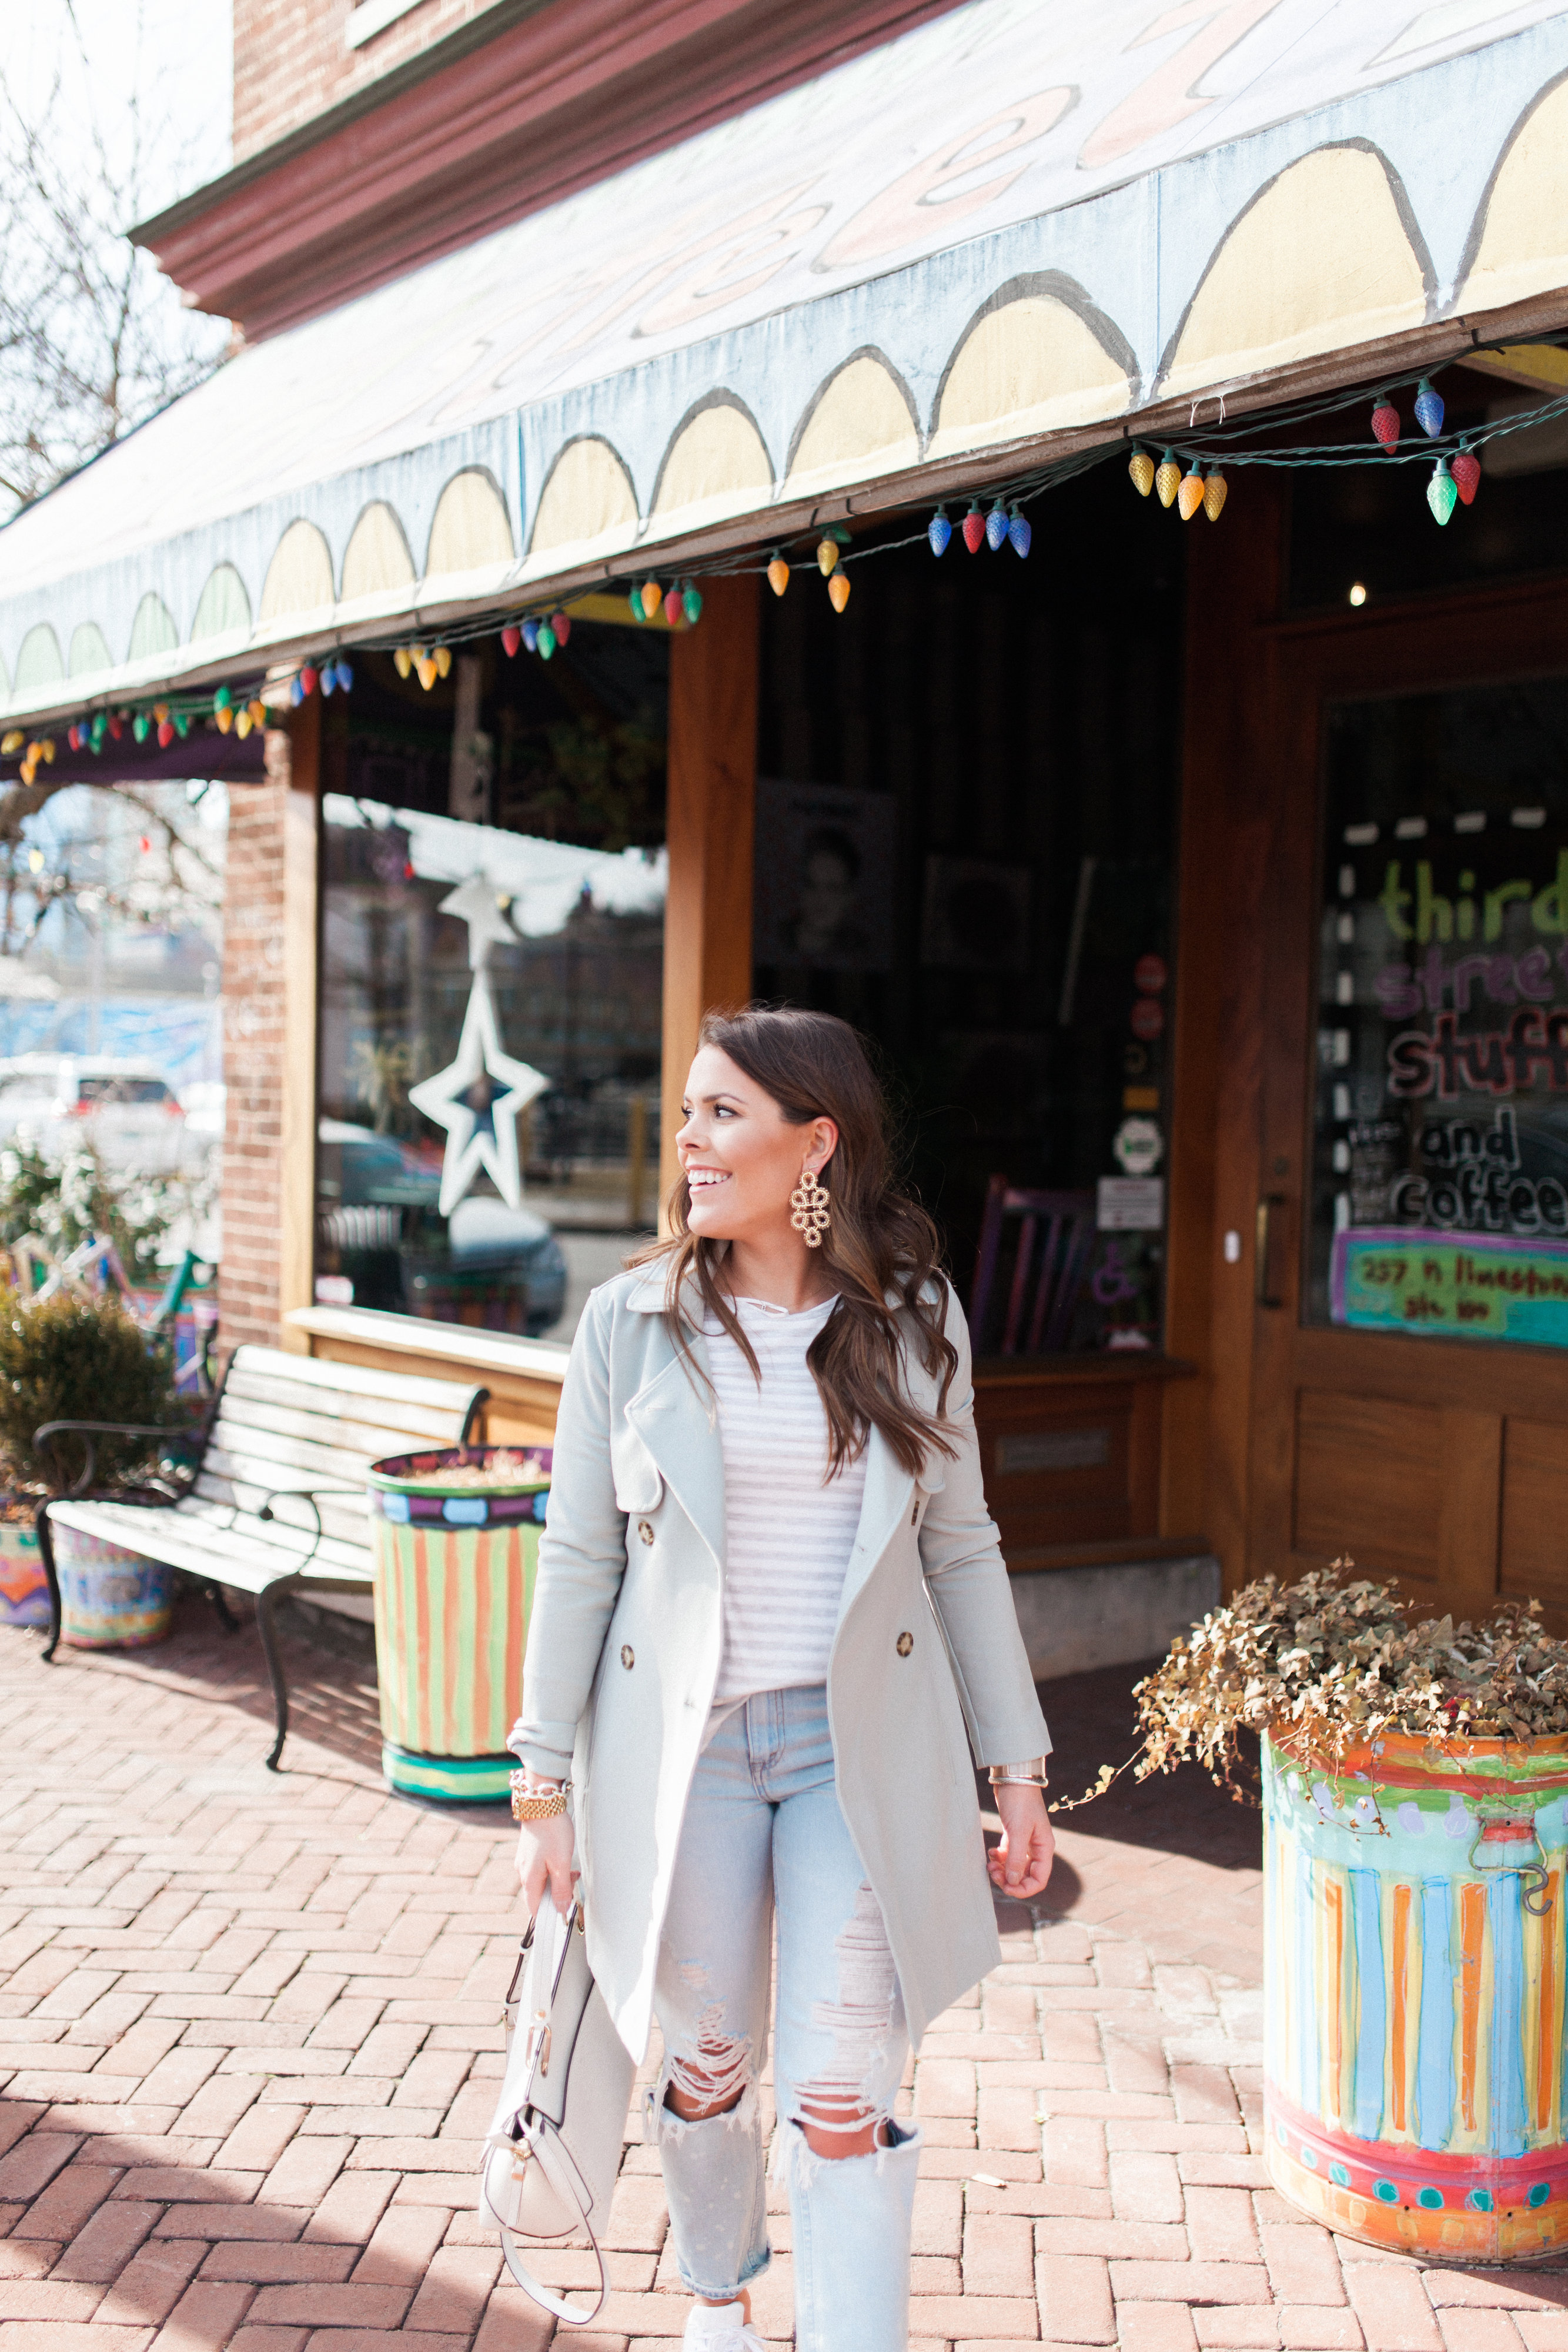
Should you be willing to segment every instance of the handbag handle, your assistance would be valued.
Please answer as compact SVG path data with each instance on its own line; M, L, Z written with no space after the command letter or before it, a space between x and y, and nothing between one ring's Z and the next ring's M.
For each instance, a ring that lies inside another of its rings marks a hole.
M569 2326L588 2326L599 2315L608 2294L608 2275L603 2253L588 2216L589 2200L565 2150L557 2147L550 2134L521 2121L521 2132L532 2159L537 2160L558 2196L577 2211L580 2225L586 2232L599 2272L597 2294L591 2307L583 2312L534 2277L517 2252L516 2233L497 2211L487 2194L487 2165L480 2179L483 2202L498 2229L507 2266L516 2283L533 2299ZM501 2148L515 2156L516 2143L495 2134L486 2142L486 2154Z

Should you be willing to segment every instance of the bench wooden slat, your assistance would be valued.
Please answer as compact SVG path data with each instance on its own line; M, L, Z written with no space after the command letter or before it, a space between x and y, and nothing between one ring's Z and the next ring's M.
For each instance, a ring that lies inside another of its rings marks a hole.
M363 1487L371 1464L362 1455L331 1444L329 1429L317 1442L280 1436L268 1432L235 1431L232 1424L220 1423L205 1452L203 1465L220 1475L252 1479L265 1486L290 1486L297 1490L313 1484L348 1482Z
M319 1411L287 1407L247 1398L234 1400L225 1391L217 1425L222 1428L266 1431L284 1437L318 1437L326 1427L336 1432L335 1443L361 1454L368 1463L384 1455L457 1444L461 1435L461 1421L457 1416L435 1414L422 1408L417 1419L429 1426L417 1431L393 1426L389 1420L374 1418L374 1409L369 1405L329 1416Z
M124 1504L61 1502L51 1507L50 1520L118 1544L201 1579L213 1579L255 1594L282 1578L302 1572L321 1581L369 1586L374 1580L371 1554L325 1538L316 1549L301 1532L244 1516L230 1525L195 1516L187 1506L164 1509Z
M450 1381L376 1370L247 1346L237 1350L227 1378L239 1393L287 1403L309 1404L323 1394L381 1404L397 1420L415 1407L453 1413L461 1419L480 1383Z
M323 1530L339 1541L368 1549L372 1541L371 1520L362 1498L355 1496L321 1496L315 1499ZM237 1509L251 1517L258 1515L259 1498L255 1483L248 1481L235 1482L204 1474L197 1483L193 1497L212 1510L231 1511ZM310 1502L301 1497L291 1502L286 1491L278 1494L272 1507L281 1524L299 1526L313 1525ZM189 1507L183 1498L181 1508Z

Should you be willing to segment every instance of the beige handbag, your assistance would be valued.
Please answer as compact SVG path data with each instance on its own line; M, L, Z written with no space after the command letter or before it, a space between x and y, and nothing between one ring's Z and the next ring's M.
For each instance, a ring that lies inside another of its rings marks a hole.
M502 2091L482 2158L479 2213L498 2226L510 2275L534 2300L569 2326L587 2326L598 2315L607 2293L607 2273L601 2244L622 2156L634 2065L610 2017L589 1968L580 1900L563 1917L547 1896L523 1940L507 2000L507 2057ZM598 2294L587 2310L571 2305L535 2278L527 2266L520 2240L563 2245L585 2234L599 2266Z

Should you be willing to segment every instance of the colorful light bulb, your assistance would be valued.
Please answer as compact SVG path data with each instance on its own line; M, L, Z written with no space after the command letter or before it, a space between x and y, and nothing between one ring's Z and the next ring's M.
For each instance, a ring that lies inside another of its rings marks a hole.
M678 588L673 585L664 597L663 610L665 623L670 629L674 630L684 625L685 618L684 607Z
M1139 445L1134 445L1129 462L1128 470L1130 478L1139 495L1146 498L1154 487L1155 477L1155 464L1149 453Z
M145 741L150 730L151 723L147 712L137 712L132 719L132 732L135 741L140 744Z
M235 731L238 739L242 740L246 740L253 730L253 722L248 708L241 708L235 716Z
M565 646L570 635L571 625L570 616L563 612L557 612L551 617L551 625L558 646Z
M1450 471L1461 501L1468 507L1473 503L1480 485L1481 468L1479 460L1466 444L1450 460Z
M247 706L256 727L264 727L267 714L265 703L258 698L252 699Z
M646 617L643 606L640 588L634 584L628 592L628 599L632 618L636 624L641 625Z
M1445 413L1445 404L1441 396L1435 391L1428 379L1422 378L1418 386L1414 404L1416 420L1428 437L1437 437L1442 430Z
M962 521L962 535L967 551L972 554L977 553L986 537L986 520L981 510L978 501L974 500Z
M319 681L319 672L313 665L308 663L302 667L298 676L303 693L307 697L315 691Z
M838 543L831 535L825 534L819 541L815 553L820 572L825 577L831 576L838 563L840 553Z
M26 741L24 730L13 729L5 731L0 739L0 755L8 758L15 757L25 750Z
M351 690L353 684L353 671L351 667L344 656L340 656L337 664L338 680L340 690L346 693Z
M1009 519L1003 501L998 498L986 520L986 538L988 550L997 553L1007 541Z
M226 735L233 725L235 715L232 708L225 706L214 713L214 721L220 733Z
M663 601L663 592L656 579L650 578L643 585L642 595L645 617L651 621L658 615Z
M416 672L423 688L427 692L432 689L439 676L438 665L433 656L425 654L416 662Z
M1177 507L1181 519L1185 521L1191 520L1204 504L1205 484L1201 469L1195 461L1190 470L1179 482L1177 495Z
M523 645L530 654L537 652L539 624L536 618L530 617L523 623L520 633ZM643 617L640 599L634 597L636 607L636 617L640 624Z
M516 624L504 626L500 634L503 647L508 658L515 657L522 644L522 631Z
M434 647L434 657L437 672L440 677L444 679L450 674L453 661L453 656L449 647L444 644Z
M1217 521L1224 507L1228 492L1228 485L1222 473L1212 469L1205 480L1203 503L1206 514L1211 521Z
M158 723L157 740L160 748L166 749L172 744L174 737L174 728L172 720L166 718Z
M703 607L703 597L695 586L688 581L684 590L683 602L688 625L694 626L698 623Z
M552 656L557 646L557 641L554 631L547 620L539 625L537 638L537 648L539 657L548 662Z
M836 572L828 581L828 592L835 612L842 614L849 601L852 583L848 575L841 572Z
M409 648L404 646L400 646L394 649L393 657L394 667L400 678L408 679L413 664Z
M214 713L220 710L232 708L232 698L230 691L226 685L220 685L215 690L213 699Z
M1385 393L1380 393L1371 416L1371 427L1375 436L1385 450L1392 451L1396 447L1400 436L1401 423L1398 412L1394 406Z
M321 692L324 698L330 697L335 690L337 682L335 663L329 661L322 667L319 675L319 684Z
M1015 503L1011 509L1008 530L1008 539L1020 559L1028 558L1032 541L1032 527Z
M1446 525L1451 516L1458 498L1458 491L1446 459L1438 458L1427 488L1427 504L1439 525Z
M789 565L779 551L774 550L767 567L767 577L774 593L780 597L785 593L789 579Z
M1181 468L1173 450L1166 449L1155 476L1155 490L1162 506L1168 509L1176 499L1181 479Z
M297 673L289 682L288 691L290 706L298 709L305 698L305 691L300 676Z
M927 527L927 538L934 556L939 558L945 553L952 536L952 526L946 513L945 506L938 506Z
M80 748L78 725L72 724L68 730L68 741L69 749L74 752Z

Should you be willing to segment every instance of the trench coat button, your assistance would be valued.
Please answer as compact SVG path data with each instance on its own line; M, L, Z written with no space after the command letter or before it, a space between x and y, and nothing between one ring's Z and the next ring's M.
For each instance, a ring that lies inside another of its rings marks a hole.
M652 1545L654 1540L654 1531L649 1520L643 1518L638 1522L638 1532L641 1541L645 1545Z
M630 1670L634 1666L634 1653L631 1644L623 1644L621 1649L620 1657L623 1668Z
M895 1647L897 1654L900 1657L906 1657L911 1654L914 1644L913 1633L906 1630L900 1633L896 1639Z

